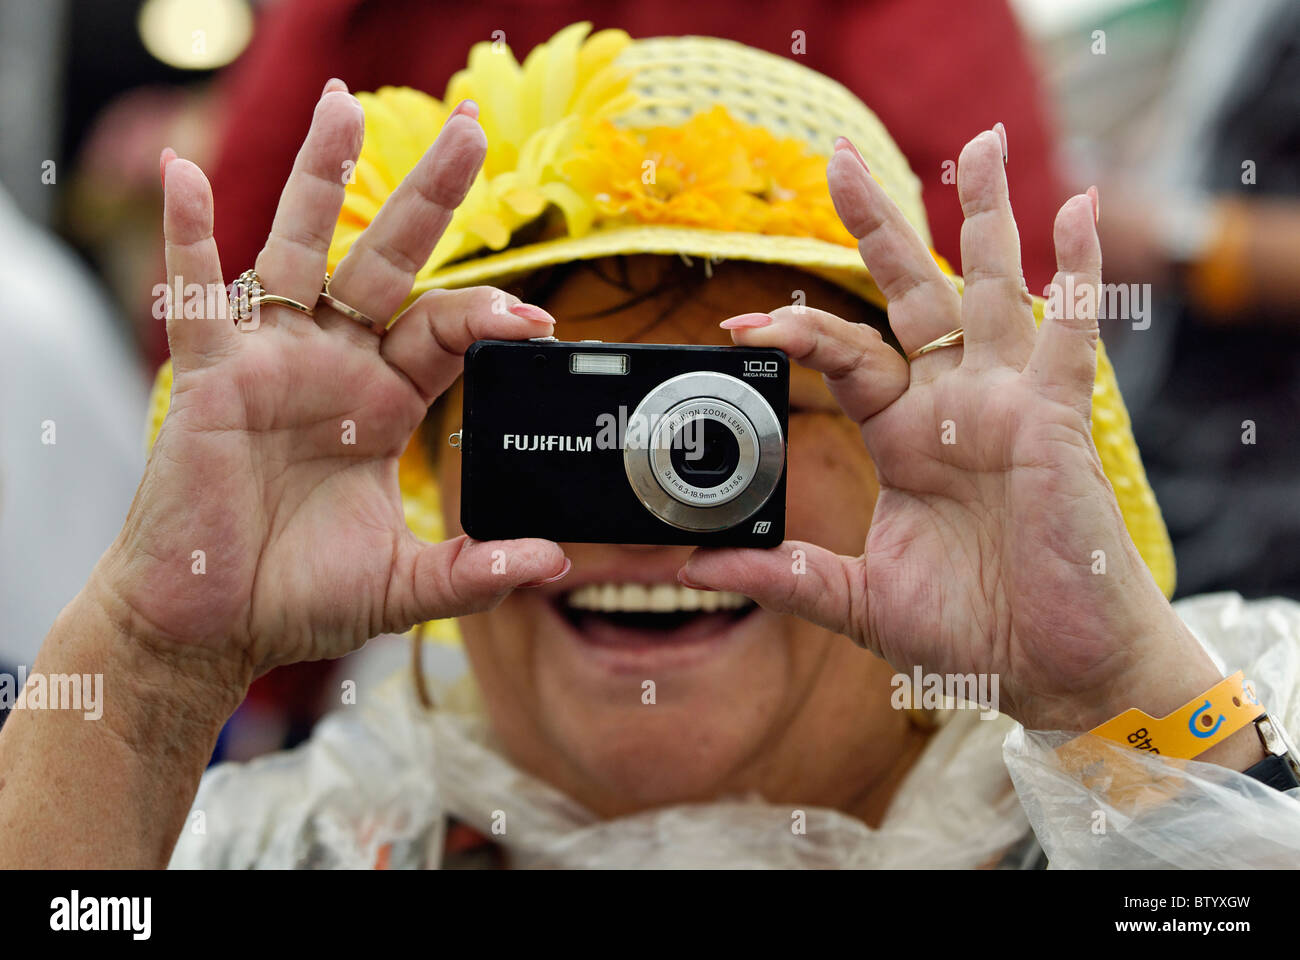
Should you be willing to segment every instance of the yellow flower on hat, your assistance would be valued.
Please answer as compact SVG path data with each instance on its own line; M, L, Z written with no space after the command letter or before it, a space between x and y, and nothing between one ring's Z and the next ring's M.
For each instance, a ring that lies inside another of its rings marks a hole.
M592 25L577 22L532 50L521 66L507 46L483 41L471 49L467 68L452 76L443 101L409 88L385 87L374 93L358 93L365 112L365 138L329 253L329 267L333 270L388 197L433 142L456 103L472 98L480 108L479 121L487 136L488 147L484 165L419 277L485 248L498 251L506 247L513 233L553 205L564 214L570 234L580 235L588 229L596 212L592 200L574 191L557 170L585 123L616 115L637 101L627 90L629 73L612 63L631 40L623 30L606 30L587 37Z

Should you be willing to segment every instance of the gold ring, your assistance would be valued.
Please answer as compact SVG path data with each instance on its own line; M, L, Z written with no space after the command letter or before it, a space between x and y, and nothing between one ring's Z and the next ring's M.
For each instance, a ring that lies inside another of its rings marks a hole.
M243 324L250 320L254 310L263 304L283 305L312 317L312 308L298 301L285 297L266 293L259 276L254 270L250 269L243 272L231 286L229 297L229 303L232 316L237 323Z
M323 302L344 316L368 328L373 332L381 336L386 332L386 325L379 323L358 310L332 296L329 292L330 274L326 272L321 292L318 295L318 300Z
M908 354L906 359L910 362L929 352L950 346L961 345L964 339L964 329L960 327L920 347Z

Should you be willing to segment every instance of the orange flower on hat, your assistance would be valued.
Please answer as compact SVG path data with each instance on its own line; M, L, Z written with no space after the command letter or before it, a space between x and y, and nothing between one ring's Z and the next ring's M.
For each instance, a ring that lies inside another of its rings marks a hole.
M810 236L851 247L855 242L836 216L825 179L825 157L814 154L799 140L779 138L763 128L740 123L721 105L677 125L628 130L608 121L589 123L562 170L578 194L594 199L601 223L665 224L787 236Z

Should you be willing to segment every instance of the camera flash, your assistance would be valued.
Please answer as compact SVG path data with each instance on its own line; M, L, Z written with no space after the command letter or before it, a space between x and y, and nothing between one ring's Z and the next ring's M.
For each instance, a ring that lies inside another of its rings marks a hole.
M623 375L628 372L628 354L590 353L572 353L570 360L570 369L572 373L581 374Z

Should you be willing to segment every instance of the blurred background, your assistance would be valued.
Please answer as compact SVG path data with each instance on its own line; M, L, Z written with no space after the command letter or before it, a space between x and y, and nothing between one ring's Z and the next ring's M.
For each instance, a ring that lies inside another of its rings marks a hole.
M338 75L355 91L407 84L439 96L473 43L503 38L519 57L572 21L626 29L635 37L694 33L728 37L802 62L845 83L879 114L922 179L937 250L959 264L960 213L950 167L967 138L1001 120L1009 131L1008 172L1030 288L1041 292L1055 269L1050 224L1061 201L1092 184L1099 185L1106 288L1102 332L1118 371L1148 471L1175 542L1181 596L1220 590L1300 598L1300 2L1292 0L872 0L584 2L553 0L451 4L409 0L0 0L0 449L0 672L31 664L46 630L120 528L143 466L146 391L167 349L153 285L163 281L159 153L166 145L205 168L214 185L217 237L228 282L254 261L321 86ZM324 710L339 706L340 676L358 682L358 696L408 656L406 642L389 636L346 661L283 668L260 680L223 735L217 755L238 759L299 741ZM461 668L457 652L430 647L428 668L445 675Z

